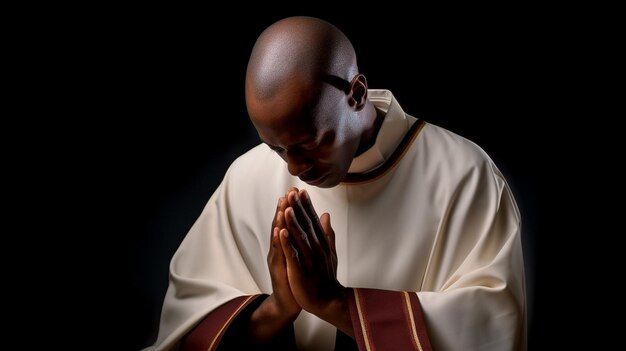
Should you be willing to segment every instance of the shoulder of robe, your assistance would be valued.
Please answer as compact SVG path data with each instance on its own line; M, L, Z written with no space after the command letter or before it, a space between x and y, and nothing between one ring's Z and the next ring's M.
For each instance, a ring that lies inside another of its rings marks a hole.
M228 187L240 189L252 188L257 187L269 178L276 177L276 172L286 169L284 162L277 154L264 144L259 144L235 159L228 169L225 176L225 181Z
M429 143L429 148L434 154L435 162L441 162L442 165L461 174L478 169L491 171L497 169L489 155L478 145L474 142L456 133L441 127L429 123L424 133L424 142Z

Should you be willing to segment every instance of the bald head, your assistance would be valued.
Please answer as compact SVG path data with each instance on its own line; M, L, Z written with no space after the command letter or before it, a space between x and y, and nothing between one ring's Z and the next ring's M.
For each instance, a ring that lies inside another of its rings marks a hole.
M308 17L290 17L274 23L259 36L252 51L246 75L245 95L248 112L261 140L286 161L289 172L308 184L321 187L331 187L337 185L345 176L354 157L373 144L377 114L372 102L367 99L367 81L358 71L354 49L348 38L337 28L324 20Z
M255 44L250 58L246 75L246 98L264 101L274 97L285 89L308 91L314 91L323 78L329 76L336 76L346 81L350 81L358 72L355 53L352 45L345 35L335 26L320 19L309 17L290 17L272 24L260 35Z

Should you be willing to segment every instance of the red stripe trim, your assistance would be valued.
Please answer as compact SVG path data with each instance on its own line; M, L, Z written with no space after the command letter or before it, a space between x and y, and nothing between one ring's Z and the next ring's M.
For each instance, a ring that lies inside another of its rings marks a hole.
M403 138L400 143L383 165L371 171L364 173L348 173L341 183L348 185L352 185L369 182L373 181L382 177L396 166L405 154L426 123L422 120L417 120L411 127Z
M251 296L241 296L227 302L213 311L208 315L181 340L181 350L190 351L212 351L216 349L225 331L239 312L260 295L253 295Z
M427 351L431 350L419 302L415 293L380 290L374 289L354 288L349 300L351 317L359 350L365 351L384 350L390 349Z

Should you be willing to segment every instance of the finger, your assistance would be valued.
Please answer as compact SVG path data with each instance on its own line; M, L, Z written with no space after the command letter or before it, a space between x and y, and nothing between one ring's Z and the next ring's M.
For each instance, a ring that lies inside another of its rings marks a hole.
M304 208L301 201L298 192L293 192L289 193L288 199L291 207L293 208L296 218L297 222L302 230L303 230L308 239L309 243L314 250L319 246L319 242L316 234L314 229L312 225L312 221L309 217Z
M289 233L290 241L297 251L299 256L300 265L307 271L309 272L312 264L311 259L311 250L309 241L306 234L297 221L293 208L289 207L285 212L286 227Z
M274 229L278 226L279 229L284 227L284 225L281 226L280 223L284 223L283 219L282 221L283 214L281 214L281 207L284 206L284 197L280 197L278 200L274 216L272 220L272 226L270 232L270 251L272 246L273 241Z
M284 210L283 212L282 210L278 212L275 225L275 228L282 229L286 228L285 217Z
M279 211L281 208L281 200L283 199L282 197L278 199L278 203L277 203L274 217L272 221L272 231L273 233L273 229L276 225L277 215Z
M280 274L281 277L285 277L283 276L286 275L286 263L284 253L282 249L282 245L281 244L279 235L280 231L277 227L274 229L272 245L275 252L275 264L273 268L275 269L276 273Z
M301 226L307 233L311 230L312 232L311 224L312 222L302 205L302 202L298 191L294 191L290 193L288 198L290 206L294 209L298 222Z
M280 231L280 229L285 228L284 215L284 211L288 205L288 203L285 197L280 197L277 204L276 211L274 217L272 221L272 234L274 228L278 228Z
M325 235L325 240L330 250L329 254L331 258L333 263L332 268L335 274L337 268L338 262L335 243L335 233L331 225L330 218L330 213L323 213L320 219L321 226L323 227Z
M322 227L325 234L325 241L326 241L333 252L336 252L335 243L335 234L333 229L332 228L330 220L330 214L328 213L323 213L320 219L321 228Z
M287 201L286 196L284 196L279 199L279 206L280 210L284 211L289 205Z
M269 265L271 275L279 278L280 279L285 272L285 260L283 252L280 241L279 234L280 230L275 227L272 233L270 249L268 255L268 267Z
M293 246L291 242L291 236L286 228L279 231L279 237L284 259L285 259L287 270L300 270L299 255L297 250Z
M280 296L290 293L287 274L286 262L279 236L279 231L277 227L272 232L272 238L267 260L273 291Z
M297 187L291 187L291 189L290 187L286 193L285 192L284 198L287 199L288 199L290 193L295 192L297 193L299 190Z
M329 252L329 247L326 241L325 232L320 224L320 220L313 206L310 196L306 190L301 190L299 194L300 194L300 201L304 210L309 218L314 232L315 232L316 238L322 249L327 253Z

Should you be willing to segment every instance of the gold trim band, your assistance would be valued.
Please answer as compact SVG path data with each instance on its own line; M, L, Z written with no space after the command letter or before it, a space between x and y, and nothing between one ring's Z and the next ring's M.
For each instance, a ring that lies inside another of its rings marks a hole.
M412 306L409 293L405 291L403 291L403 293L405 297L405 301L409 316L413 337L420 351L423 351L417 332L415 324L414 315L413 316Z
M212 341L208 349L208 351L212 351L214 350L214 346L217 346L216 342L221 336L223 332L230 323L235 316L241 311L241 309L247 305L249 301L257 295L251 295L241 303L239 307L235 310L228 319L222 326Z
M365 327L364 319L360 305L361 305L358 293L356 288L353 288L357 310L364 340L366 348L367 351L371 351L371 348L366 326Z

